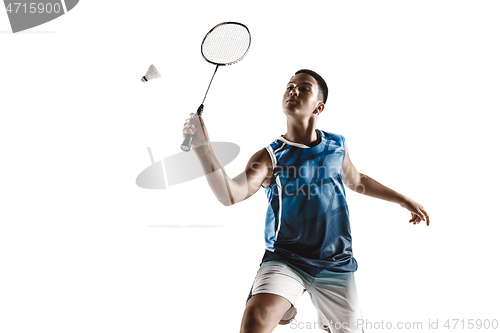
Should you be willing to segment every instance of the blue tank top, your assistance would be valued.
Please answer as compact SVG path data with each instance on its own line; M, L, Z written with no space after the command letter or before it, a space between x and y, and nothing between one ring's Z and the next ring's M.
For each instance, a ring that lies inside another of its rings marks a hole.
M316 130L321 141L312 146L294 143L281 137L266 147L273 164L273 175L270 185L265 189L269 205L267 211L265 225L265 237L266 249L262 262L273 260L281 260L294 265L313 276L324 270L336 272L353 272L357 270L357 263L352 254L352 243L346 195L342 179L342 169L345 153L345 140L343 136L322 131Z

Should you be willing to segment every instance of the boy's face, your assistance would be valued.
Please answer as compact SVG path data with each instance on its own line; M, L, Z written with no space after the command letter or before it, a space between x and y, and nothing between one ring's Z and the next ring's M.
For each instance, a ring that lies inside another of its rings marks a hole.
M300 73L292 77L286 88L283 98L282 105L285 114L300 114L304 116L310 116L313 112L317 113L319 108L319 112L323 111L324 105L318 98L319 90L317 82L312 76L304 73Z

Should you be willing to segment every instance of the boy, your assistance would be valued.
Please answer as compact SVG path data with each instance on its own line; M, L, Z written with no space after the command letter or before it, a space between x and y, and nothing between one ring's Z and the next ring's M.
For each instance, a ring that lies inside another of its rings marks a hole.
M287 324L295 317L297 300L307 289L318 312L319 327L330 332L362 332L354 278L357 264L352 255L350 227L344 184L352 190L370 196L397 203L411 212L412 217L409 222L416 224L423 220L429 225L429 217L423 206L358 172L350 160L344 137L316 129L317 118L325 108L328 92L327 84L320 75L310 70L298 70L290 80L283 96L282 106L287 122L287 132L268 146L254 154L249 160L244 172L232 179L228 177L217 161L211 149L207 130L201 117L191 116L184 125L183 135L194 134L192 147L201 163L210 187L220 202L228 206L242 201L253 195L261 186L265 188L269 203L266 218L266 250L249 295L241 325L241 333L272 332L278 324Z

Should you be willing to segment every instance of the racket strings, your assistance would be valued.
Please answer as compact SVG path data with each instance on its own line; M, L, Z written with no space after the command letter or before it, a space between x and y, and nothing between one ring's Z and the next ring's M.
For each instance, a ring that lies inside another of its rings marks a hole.
M206 36L202 46L202 52L205 58L211 62L218 64L229 64L234 63L242 59L245 55L250 45L250 36L248 30L243 26L236 24L227 23L219 26Z

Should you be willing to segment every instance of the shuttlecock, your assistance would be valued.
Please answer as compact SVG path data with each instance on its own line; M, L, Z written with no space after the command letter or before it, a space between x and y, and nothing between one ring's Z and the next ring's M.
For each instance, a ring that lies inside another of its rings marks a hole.
M155 65L151 65L148 70L145 76L144 75L141 79L142 82L146 82L152 79L159 78L161 77L160 73L158 71L154 66Z

